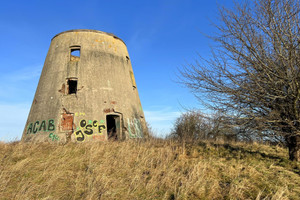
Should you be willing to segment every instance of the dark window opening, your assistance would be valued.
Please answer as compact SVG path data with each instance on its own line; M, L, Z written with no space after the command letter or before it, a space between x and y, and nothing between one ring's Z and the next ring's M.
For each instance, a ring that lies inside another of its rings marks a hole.
M80 47L79 46L77 47L71 47L70 52L70 60L73 61L79 61L80 57Z
M77 92L77 80L75 79L69 79L67 80L68 88L68 94L76 94Z
M117 115L108 115L106 116L107 128L107 135L109 140L117 140L118 138L118 137L120 130L120 117Z

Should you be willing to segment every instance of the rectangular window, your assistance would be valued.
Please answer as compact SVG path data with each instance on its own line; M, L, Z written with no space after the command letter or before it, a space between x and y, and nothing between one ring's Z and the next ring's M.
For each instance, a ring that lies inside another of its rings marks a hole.
M70 61L79 61L80 59L80 46L74 46L70 47Z
M77 79L73 78L71 79L67 79L67 94L76 94L77 92Z
M131 71L130 70L130 75L133 87L134 88L136 88L136 84L133 72Z

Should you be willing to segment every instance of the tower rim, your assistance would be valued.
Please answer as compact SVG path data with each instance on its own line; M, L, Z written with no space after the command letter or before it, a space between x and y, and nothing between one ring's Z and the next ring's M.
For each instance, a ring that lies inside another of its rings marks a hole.
M74 29L70 30L64 31L55 35L51 40L51 41L58 36L66 33L75 32L91 32L103 34L111 36L116 39L120 40L122 42L126 45L124 41L112 33L109 33L97 30L89 29Z

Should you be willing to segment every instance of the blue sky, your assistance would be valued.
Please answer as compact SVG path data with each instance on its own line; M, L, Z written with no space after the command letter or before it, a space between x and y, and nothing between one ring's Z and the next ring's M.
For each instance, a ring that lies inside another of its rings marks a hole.
M77 0L25 1L21 0L2 1L0 7L0 71L0 140L9 141L21 137L38 82L40 75L52 37L58 33L73 29L92 29L112 33L122 39L126 44L130 55L140 97L145 114L147 120L157 135L166 135L170 130L174 121L181 113L185 111L183 107L192 108L201 107L188 89L177 83L176 73L184 64L193 63L199 54L205 57L209 55L211 42L200 32L210 35L216 31L210 24L218 22L218 4L228 7L232 6L231 0L153 0L149 1L143 0L129 1L116 0L112 1L92 0L81 1Z

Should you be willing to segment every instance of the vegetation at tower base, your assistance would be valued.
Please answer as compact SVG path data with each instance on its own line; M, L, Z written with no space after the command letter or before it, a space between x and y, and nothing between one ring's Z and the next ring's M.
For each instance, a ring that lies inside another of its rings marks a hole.
M21 143L17 142L9 144L0 143L0 199L125 199L237 199L258 199L295 200L299 199L300 189L300 163L288 161L287 149L277 146L260 145L256 143L251 144L237 143L220 143L204 141L198 141L193 144L188 143L184 146L180 143L170 140L154 140L145 141L139 140L128 140L121 142L70 143L65 145L49 143Z
M182 78L181 82L191 89L201 102L211 109L222 114L231 126L241 130L247 130L247 134L258 133L270 138L274 136L283 139L289 147L289 159L300 161L300 19L300 6L298 0L257 0L253 1L242 1L245 3L236 3L233 10L220 8L220 24L216 25L219 34L210 37L216 46L213 50L211 60L201 57L196 64L186 65L181 71Z

